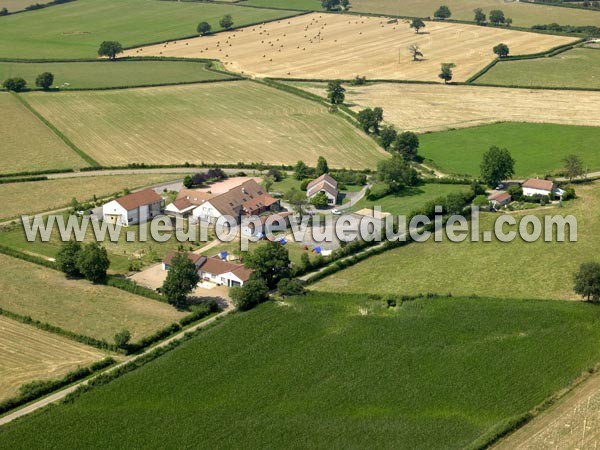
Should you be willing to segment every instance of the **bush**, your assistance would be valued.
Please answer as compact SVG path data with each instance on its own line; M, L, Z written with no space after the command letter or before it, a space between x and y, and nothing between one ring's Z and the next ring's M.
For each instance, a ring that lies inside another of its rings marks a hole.
M307 178L305 179L303 179L300 185L300 190L305 191L306 191L309 183L313 181L313 179Z
M45 90L48 90L52 85L54 81L54 76L52 73L48 72L42 72L36 79L36 83L35 81L36 86L37 86Z
M7 91L21 92L25 90L27 85L26 81L23 78L19 77L14 77L12 78L7 79L3 82L3 86Z
M289 296L293 296L302 295L306 292L302 284L298 280L294 279L283 279L278 282L277 288L281 296L285 297Z
M384 197L388 195L391 191L389 184L385 183L378 183L373 185L369 190L368 188L366 195L368 200L377 200Z
M562 200L566 201L567 200L575 199L576 198L576 194L575 189L571 187L568 187L564 189L564 193L562 197Z
M265 282L260 279L250 279L245 283L243 287L232 287L229 292L234 304L238 310L243 311L249 310L268 299L268 288Z
M128 329L124 329L114 335L114 341L117 346L118 347L122 349L126 349L131 339L131 334Z

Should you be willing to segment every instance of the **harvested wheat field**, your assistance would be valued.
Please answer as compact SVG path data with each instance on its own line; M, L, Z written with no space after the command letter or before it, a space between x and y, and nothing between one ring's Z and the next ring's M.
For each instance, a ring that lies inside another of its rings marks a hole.
M503 121L518 122L548 123L574 125L600 126L600 92L591 91L543 90L517 89L506 88L388 83L378 83L357 87L348 87L346 94L346 103L353 105L352 109L358 111L366 107L383 107L385 120L403 130L410 130L418 132L434 131L475 126ZM324 84L310 83L289 83L322 96L326 95Z
M301 159L314 166L319 156L324 156L331 166L353 168L375 167L377 161L386 157L386 153L370 138L342 118L329 112L327 107L291 94L250 81L140 89L121 91L66 92L55 95L32 93L27 95L27 100L84 151L104 165L122 165L130 163L160 164L181 163L215 163L262 162L276 164L294 164Z
M152 56L216 58L224 62L226 69L259 77L286 77L319 79L352 78L359 75L372 79L388 79L437 81L441 63L454 62L457 66L454 71L454 81L464 81L494 59L493 46L502 42L509 45L512 55L536 53L573 41L573 38L459 24L428 22L424 32L417 34L409 26L407 20L389 24L387 18L367 17L313 13L294 18L213 35L156 45L127 51L123 56ZM414 62L408 49L410 45L418 43L424 56L422 60Z
M20 386L25 383L40 380L47 380L60 378L78 367L84 367L102 359L106 354L99 350L41 330L29 325L25 325L2 316L0 316L0 401L16 395Z

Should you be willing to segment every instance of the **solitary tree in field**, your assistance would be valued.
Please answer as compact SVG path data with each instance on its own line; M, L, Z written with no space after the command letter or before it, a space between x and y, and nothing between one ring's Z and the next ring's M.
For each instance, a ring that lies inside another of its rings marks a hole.
M446 84L451 81L453 77L453 73L452 70L455 66L455 64L453 63L442 63L441 67L441 71L439 75L438 75Z
M501 43L493 47L493 52L496 54L501 58L505 58L509 53L509 47L505 44Z
M81 243L74 240L71 240L63 243L56 257L56 267L68 277L79 277L81 274L77 265L78 257L81 250Z
M421 29L426 27L426 26L425 22L421 19L420 18L417 18L413 19L410 25L411 28L415 29L416 33L418 34L420 30Z
M419 45L415 43L416 44L411 44L408 48L409 52L410 52L413 58L413 61L418 61L418 58L423 57L423 53L421 52L420 47Z
M210 32L212 28L210 24L208 22L202 21L204 22L200 22L197 27L197 31L200 35L204 35Z
M192 291L199 281L199 277L196 265L183 253L179 253L173 257L167 277L163 284L162 290L169 303L179 309L183 309L187 307L187 297Z
M329 172L328 164L326 159L323 156L319 156L317 163L316 170L316 176L320 176Z
M23 91L26 89L27 85L26 81L22 78L18 77L17 77L7 79L3 82L3 86L6 90L10 91L19 92Z
M582 162L578 155L571 154L564 158L563 162L564 162L565 175L569 178L569 181L571 181L575 178L580 176L584 174L584 170Z
M446 6L442 5L435 11L434 16L435 18L440 19L447 19L451 17L451 13L450 9Z
M481 8L477 8L473 11L474 13L474 18L475 22L479 25L483 25L486 21L486 15Z
M98 50L98 55L107 57L111 60L115 59L117 54L124 52L122 46L118 41L105 41L101 43L101 44Z
M506 148L500 148L496 146L492 146L483 156L483 160L480 166L481 174L481 180L492 187L496 185L503 180L510 178L514 173L514 166L515 162Z
M232 28L234 23L231 15L227 14L221 19L219 23L222 28L227 30L228 29Z
M505 22L505 16L502 10L492 10L489 15L489 19L493 24L498 25Z
M80 273L88 280L94 283L98 283L102 281L106 278L107 271L110 265L110 261L106 249L102 247L96 242L92 242L82 248L78 255L77 263L77 267Z
M419 146L419 139L416 133L407 131L402 133L398 135L395 141L394 148L406 161L414 161L417 157L417 153Z
M600 263L595 262L582 263L578 272L574 274L574 291L588 301L600 301Z
M328 98L331 103L335 105L344 103L345 97L345 88L342 86L341 81L329 81L327 89L328 94Z
M52 73L48 72L44 72L37 77L36 80L35 85L45 90L47 90L51 87L53 82L54 82L54 76Z

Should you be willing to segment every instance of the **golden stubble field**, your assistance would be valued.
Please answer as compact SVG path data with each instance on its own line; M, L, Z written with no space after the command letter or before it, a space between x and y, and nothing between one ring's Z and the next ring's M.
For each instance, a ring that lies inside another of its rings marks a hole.
M213 58L222 60L228 70L258 77L282 77L320 79L352 78L358 75L373 79L440 81L438 77L441 63L456 63L454 81L464 81L494 59L493 46L503 42L510 47L512 55L536 53L573 41L572 38L461 24L429 22L421 33L416 34L405 20L391 21L383 17L367 17L314 13L298 17L213 35L177 41L125 51L124 56L148 56ZM421 61L414 62L408 49L409 45L417 43L424 55Z

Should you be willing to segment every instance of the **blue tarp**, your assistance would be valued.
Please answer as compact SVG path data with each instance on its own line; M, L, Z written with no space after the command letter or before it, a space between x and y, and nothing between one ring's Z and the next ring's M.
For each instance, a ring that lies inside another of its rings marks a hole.
M219 257L223 260L227 259L228 255L228 252L226 251L222 251L219 255Z
M279 243L282 245L284 245L288 242L283 238L279 240Z
M315 247L314 249L314 253L315 252L319 254L321 253L321 247L319 246L320 247Z

